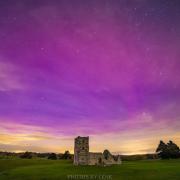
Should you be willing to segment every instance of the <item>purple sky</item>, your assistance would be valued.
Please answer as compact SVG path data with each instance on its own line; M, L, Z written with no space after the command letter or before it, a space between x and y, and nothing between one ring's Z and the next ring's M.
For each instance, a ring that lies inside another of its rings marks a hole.
M160 139L167 140L172 139L180 146L180 20L180 0L174 0L70 0L7 0L0 2L0 150L21 151L25 150L40 151L53 151L60 152L66 149L73 150L73 137L80 135L90 136L91 151L102 151L105 147L112 151L127 154L153 152Z

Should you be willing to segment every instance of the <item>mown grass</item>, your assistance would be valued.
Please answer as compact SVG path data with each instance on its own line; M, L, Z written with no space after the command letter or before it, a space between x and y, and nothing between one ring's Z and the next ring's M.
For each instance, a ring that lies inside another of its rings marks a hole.
M62 180L68 179L68 175L97 175L95 179L100 179L99 175L111 175L113 180L172 180L180 180L180 160L162 160L140 161L133 161L125 162L121 165L116 165L108 167L88 166L72 166L72 162L64 160L52 160L34 159L28 160L16 159L0 160L0 180L49 180L53 179ZM90 180L90 176L89 177Z

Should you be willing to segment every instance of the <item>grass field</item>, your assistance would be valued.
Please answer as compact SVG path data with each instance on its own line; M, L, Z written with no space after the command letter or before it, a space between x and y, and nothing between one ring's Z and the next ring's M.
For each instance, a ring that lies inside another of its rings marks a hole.
M104 179L108 179L108 177L114 180L155 180L153 179L160 180L180 180L180 160L163 160L141 161L137 161L125 162L121 165L116 165L108 167L86 166L73 166L71 161L63 160L41 160L43 159L38 160L34 159L31 160L13 159L5 160L0 160L0 180L42 180L49 180L54 179L63 180L68 179L68 175L83 175L81 174L88 175L97 175L94 179L102 179L102 176L97 176L100 175L111 175L109 176L105 176ZM88 176L86 179L91 178Z

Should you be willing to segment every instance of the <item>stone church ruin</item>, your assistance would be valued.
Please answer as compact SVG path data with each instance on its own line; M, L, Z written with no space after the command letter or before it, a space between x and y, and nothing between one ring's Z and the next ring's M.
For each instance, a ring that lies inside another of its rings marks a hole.
M99 152L100 153L89 152L89 137L83 137L77 136L79 137L75 138L74 151L74 165L104 165L102 166L117 164L121 164L122 162L120 156L118 155L115 156L111 154L108 150L104 150L104 152L103 153Z

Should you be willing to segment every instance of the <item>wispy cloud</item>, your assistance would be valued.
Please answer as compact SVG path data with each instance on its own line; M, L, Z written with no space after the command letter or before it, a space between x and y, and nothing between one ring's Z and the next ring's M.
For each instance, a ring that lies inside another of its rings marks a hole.
M2 58L4 57L0 57L0 91L6 91L17 90L24 89L24 85L21 80L20 76L17 74L19 74L18 69L15 65L8 63L6 63L4 59Z

